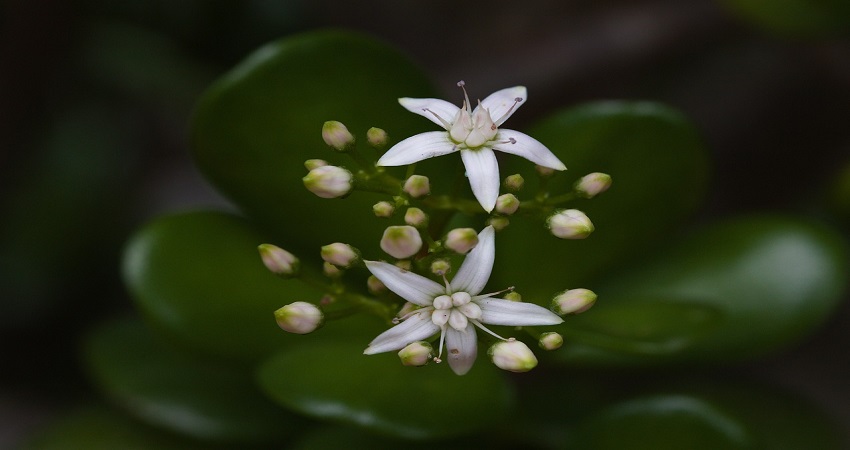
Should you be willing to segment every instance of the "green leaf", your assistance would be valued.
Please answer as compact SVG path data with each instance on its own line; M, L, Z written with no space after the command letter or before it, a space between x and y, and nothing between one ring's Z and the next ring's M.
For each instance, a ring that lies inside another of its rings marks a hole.
M599 299L592 310L568 319L562 329L569 344L553 354L554 358L573 363L613 365L715 360L720 361L742 360L774 351L797 341L823 322L839 302L847 271L845 247L839 237L829 229L804 221L779 217L751 217L715 225L685 240L655 260L640 261L631 272L600 287Z
M199 439L235 442L267 442L294 436L304 425L304 420L287 412L269 400L257 389L250 374L217 364L195 359L168 346L155 337L139 320L127 319L107 324L94 332L86 341L85 353L88 370L98 386L111 398L131 413L148 423Z
M259 372L260 384L273 399L290 408L317 418L333 420L356 425L393 436L414 439L435 439L470 433L482 429L505 415L513 399L512 391L501 373L493 366L482 360L465 376L457 376L444 364L433 364L418 368L402 366L395 354L368 356L362 354L366 341L362 343L311 343L281 352L262 365Z
M548 146L568 166L568 171L557 174L549 181L554 193L571 192L574 181L591 172L604 172L612 176L613 184L608 191L591 200L577 200L565 206L586 212L597 229L585 240L562 240L551 235L545 227L545 217L517 218L498 236L496 266L491 284L494 288L514 285L527 301L544 304L558 292L568 288L582 287L589 279L604 272L627 257L639 253L665 237L699 205L705 191L707 164L701 141L691 124L678 113L662 105L643 102L604 102L584 105L559 113L530 130L529 134ZM520 197L527 198L537 191L528 161L510 157L504 160L503 175L519 172L527 173L528 185Z
M326 335L362 335L364 339L380 328L379 321L368 322L371 317L329 324L310 336L295 335L279 330L272 313L281 306L296 301L318 302L323 292L297 279L283 280L271 274L262 263L257 250L258 245L267 241L268 237L254 230L245 220L229 214L210 212L196 212L163 217L149 224L134 236L127 247L124 258L124 276L141 309L158 327L177 339L207 353L245 360L260 360L284 346ZM288 249L295 238L274 243Z
M435 127L431 122L407 111L398 104L398 97L434 97L432 88L421 72L396 50L382 43L358 34L336 31L320 31L287 38L262 47L213 85L199 102L193 124L193 149L197 164L218 189L232 199L250 216L280 235L298 235L297 249L314 251L316 246L339 240L359 247L378 242L386 223L376 219L370 206L390 197L357 191L343 200L319 198L305 188L301 179L308 173L303 164L306 159L318 158L355 170L351 159L330 149L322 140L321 129L325 121L336 120L344 123L357 139L359 151L376 161L377 157L366 143L365 134L370 127L384 128L396 141ZM459 164L459 158L438 158L433 167L452 167ZM317 258L311 252L306 258Z
M464 450L472 448L501 448L494 442L485 442L477 436L472 438L453 439L444 441L429 441L421 442L399 439L365 432L361 429L345 426L326 426L309 432L293 446L290 450L332 450L336 449L359 450L392 449L417 450L429 450L437 448L444 450Z
M769 1L755 0L724 0L720 2L742 18L766 30L785 35L798 36L811 36L846 35L850 28L850 3L844 0L773 0Z

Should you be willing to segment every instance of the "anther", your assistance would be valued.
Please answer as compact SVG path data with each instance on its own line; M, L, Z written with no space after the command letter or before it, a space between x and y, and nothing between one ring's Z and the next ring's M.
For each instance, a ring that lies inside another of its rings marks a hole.
M462 80L457 83L457 86L461 88L463 90L464 94L465 102L464 106L470 108L471 110L471 103L468 96L467 92L465 89L465 82ZM464 109L466 108L461 108Z

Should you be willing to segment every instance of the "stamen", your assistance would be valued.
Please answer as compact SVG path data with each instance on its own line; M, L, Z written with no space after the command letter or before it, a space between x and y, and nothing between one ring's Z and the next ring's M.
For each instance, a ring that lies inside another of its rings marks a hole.
M434 356L433 361L438 364L442 362L443 361L439 358Z
M465 82L462 80L457 83L457 86L461 88L463 91L465 100L464 109L468 106L470 109L471 107L471 103L468 96L467 92L465 89Z
M494 125L497 126L501 125L507 118L508 115L510 115L511 111L516 107L518 103L522 102L524 100L520 97L516 97L514 103L499 119L494 122Z
M441 328L441 332L439 346L439 350L438 355L436 359L439 360L442 354L443 346L445 335L446 328L445 325Z
M477 320L470 320L472 323L484 331L493 336L503 341L508 341L508 339L506 339L500 336L487 328Z
M473 302L474 301L479 300L491 297L502 293L511 291L511 292L515 290L515 286L511 286L511 287L495 292L487 294L483 294L472 297Z
M511 137L511 138L506 139L508 140L498 142L498 143L503 144L516 144L516 142L517 142L515 138Z
M442 275L446 288L446 293L451 296L452 290L451 286L446 277L444 273L443 276Z
M419 313L427 311L430 309L433 310L434 308L430 306L427 306L429 307L414 309L416 310L412 311L401 317L396 317L392 319L392 323L397 324L407 319L413 315Z
M423 111L429 112L432 114L441 122L445 129L447 129L447 130L451 128L451 124L449 123L444 119L433 111L428 108L423 108Z

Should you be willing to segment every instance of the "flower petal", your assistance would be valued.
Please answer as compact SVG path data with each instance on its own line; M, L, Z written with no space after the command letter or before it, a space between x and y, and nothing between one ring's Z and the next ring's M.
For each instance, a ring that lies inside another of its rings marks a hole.
M392 147L376 162L377 166L399 166L411 164L426 159L451 153L456 150L456 145L449 139L448 134L444 131L435 131L418 134L403 140Z
M476 332L471 322L463 331L459 331L452 328L448 327L446 331L446 343L448 364L457 375L464 375L470 370L477 356L477 337Z
M451 288L455 292L461 291L466 292L473 296L481 292L489 279L493 267L495 256L495 231L492 226L488 226L481 231L478 235L479 242L468 254L463 262L456 275L450 284Z
M538 165L558 170L566 170L566 166L546 147L541 143L535 139L523 133L517 131L506 129L500 129L498 134L495 140L499 142L492 147L496 150L520 156Z
M486 299L472 300L481 307L482 311L480 322L495 325L521 326L532 325L553 325L562 323L563 319L547 309L532 303L516 302L502 299L484 298Z
M420 306L430 306L434 298L445 293L445 287L438 283L412 272L404 270L396 266L384 262L376 261L365 261L368 270L385 285L388 289L410 302Z
M410 343L428 338L436 333L440 329L431 319L432 308L428 308L410 316L408 319L384 332L375 338L364 351L364 354L370 355L389 351L400 350Z
M507 120L523 103L527 98L527 92L525 86L517 86L510 88L502 89L492 94L483 100L479 106L489 110L491 117L498 127ZM515 102L517 97L522 99L519 103Z
M461 150L461 155L472 190L474 195L481 205L488 212L492 212L499 194L500 179L497 160L492 150L486 147L473 150Z
M406 98L398 98L399 103L409 111L427 118L436 124L447 130L446 124L435 116L442 118L446 123L451 123L457 112L460 108L451 103L440 99L424 98Z

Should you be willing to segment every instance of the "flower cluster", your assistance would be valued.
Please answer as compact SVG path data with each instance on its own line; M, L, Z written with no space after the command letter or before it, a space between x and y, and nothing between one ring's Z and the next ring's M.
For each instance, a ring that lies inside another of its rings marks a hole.
M439 99L401 98L398 103L411 112L422 115L443 129L406 138L387 149L375 162L359 152L356 139L344 124L333 121L325 122L321 135L331 149L351 156L358 170L348 170L315 158L304 162L309 173L303 179L306 188L321 198L344 198L358 190L387 194L388 198L372 206L376 218L391 220L403 211L403 224L387 226L377 245L389 258L389 262L364 257L370 254L338 241L320 248L327 280L326 294L316 303L297 301L274 312L280 328L301 335L315 330L334 315L323 310L339 303L381 316L396 324L372 340L363 351L367 355L396 351L403 365L418 366L445 360L458 376L468 372L477 358L479 341L491 341L487 354L498 368L521 373L535 367L538 359L521 338L504 338L494 327L505 326L536 339L540 348L553 351L563 345L563 336L553 331L538 333L532 326L555 326L565 321L561 316L587 311L597 299L594 293L586 289L569 289L553 297L550 309L523 300L513 287L483 294L495 262L497 233L505 229L514 215L538 216L556 238L581 239L589 236L594 228L588 217L579 210L559 207L575 198L592 198L608 189L612 180L607 174L593 173L578 179L571 192L554 196L547 191L547 179L567 167L544 144L525 134L500 127L527 98L526 88L519 86L498 91L473 105L461 80L464 97L461 107ZM404 180L391 176L383 167L414 165L418 161L457 152L460 156L475 201L449 196L432 195L430 179L410 167ZM502 184L495 151L520 156L536 164L540 190L531 200L518 197L526 181L520 174L509 175ZM263 263L272 272L284 278L309 276L299 270L300 262L293 254L271 244L263 244L259 248ZM433 211L488 215L481 231L469 227L444 230L430 222ZM347 270L368 270L367 288L372 298L347 287L343 278ZM390 137L383 129L371 128L366 133L366 143L379 152L386 148ZM452 259L465 254L463 261L452 276ZM502 185L508 192L499 193Z

